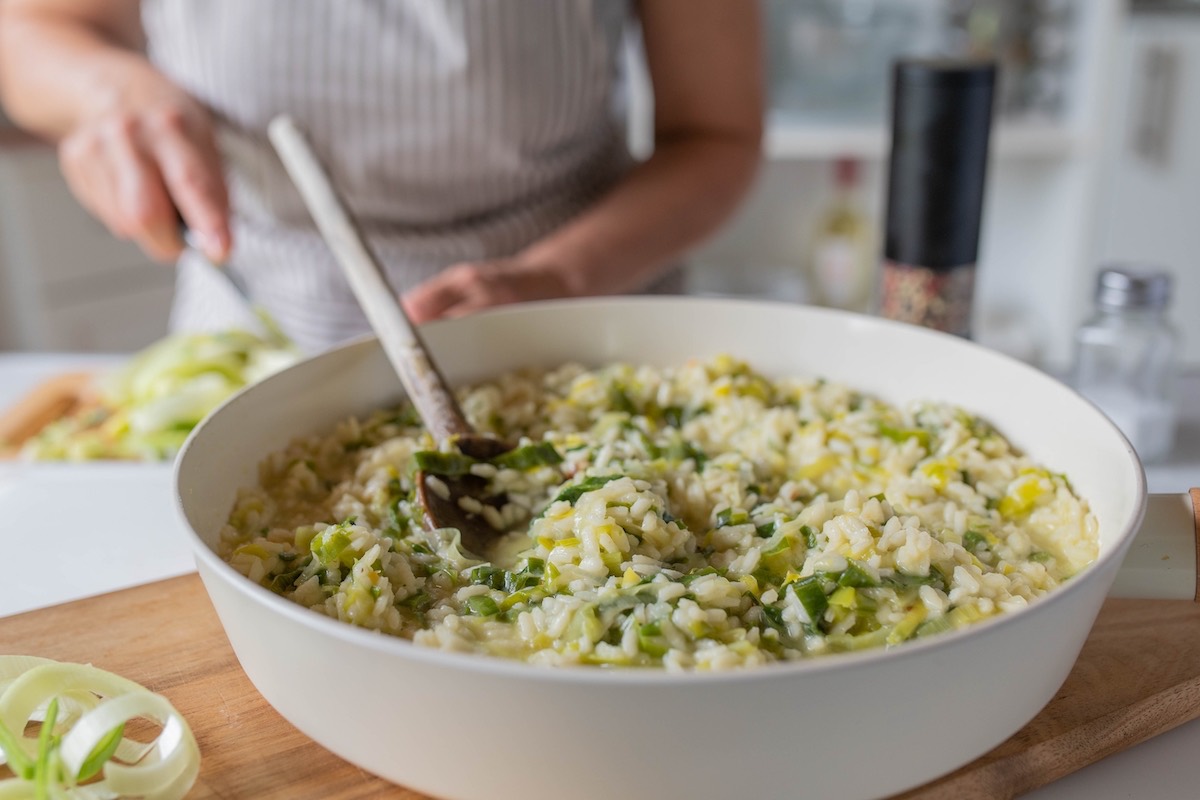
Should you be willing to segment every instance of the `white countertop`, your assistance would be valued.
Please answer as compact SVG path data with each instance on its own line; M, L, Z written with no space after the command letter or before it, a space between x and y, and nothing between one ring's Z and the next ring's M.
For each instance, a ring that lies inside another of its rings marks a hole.
M5 551L4 564L23 566L5 571L4 590L0 597L0 617L183 574L194 570L192 555L173 506L170 467L163 465L41 465L0 463L0 543ZM1200 719L1082 770L1027 796L1036 800L1117 800L1177 800L1197 798L1200 780ZM1185 376L1181 396L1185 399L1174 454L1164 463L1145 468L1151 492L1182 492L1200 484L1200 374ZM89 368L102 369L119 362L116 356L0 353L0 409L4 409L39 381L60 372ZM130 498L137 498L136 514L129 509Z

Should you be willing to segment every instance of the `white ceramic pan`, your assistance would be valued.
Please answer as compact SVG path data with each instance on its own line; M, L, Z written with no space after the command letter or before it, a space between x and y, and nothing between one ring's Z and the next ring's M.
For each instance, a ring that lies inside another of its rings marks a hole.
M688 298L636 298L547 303L508 308L423 328L451 384L482 379L515 367L630 360L664 366L721 353L736 355L766 373L823 376L897 402L921 398L949 400L987 418L1022 449L1051 469L1065 473L1091 505L1102 530L1099 560L1061 589L1027 609L963 630L893 648L724 674L666 674L659 671L537 668L492 658L435 651L343 624L295 605L237 574L212 551L239 486L255 483L257 462L298 435L324 431L341 418L397 402L400 387L375 339L361 341L293 366L230 400L195 431L176 463L178 503L193 535L199 571L242 666L264 697L300 730L345 759L390 780L438 797L468 800L545 797L866 798L892 794L935 778L979 756L1018 730L1048 702L1065 679L1133 541L1147 506L1143 470L1128 443L1100 412L1061 384L1032 368L953 337L861 316L781 304ZM1196 596L1196 544L1190 500L1182 496L1153 498L1154 529L1138 539L1137 558L1119 584L1128 595Z

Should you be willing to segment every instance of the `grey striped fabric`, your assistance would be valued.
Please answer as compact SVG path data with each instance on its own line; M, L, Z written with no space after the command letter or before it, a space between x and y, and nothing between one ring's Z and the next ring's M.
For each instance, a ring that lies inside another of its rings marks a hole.
M266 125L276 113L288 112L302 124L385 265L394 288L401 292L455 262L507 256L562 224L610 187L631 166L620 108L620 42L632 13L628 0L146 0L142 8L152 61L214 111L234 209L235 249L231 264L291 336L308 350L319 350L369 329L344 279L317 234L265 136ZM244 313L216 277L186 254L180 265L172 328L211 329L236 324Z

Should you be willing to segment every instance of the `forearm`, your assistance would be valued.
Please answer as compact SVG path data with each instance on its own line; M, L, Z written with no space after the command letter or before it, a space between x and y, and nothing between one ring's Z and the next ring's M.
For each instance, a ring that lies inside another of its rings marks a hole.
M614 294L638 289L709 236L728 218L750 186L759 164L761 151L758 138L715 134L680 137L657 143L654 155L633 170L598 202L563 227L519 253L517 260L552 273L570 295Z
M0 97L8 114L20 125L53 140L60 139L85 119L117 106L130 94L153 91L165 82L127 37L61 12L26 9L22 3L0 11Z

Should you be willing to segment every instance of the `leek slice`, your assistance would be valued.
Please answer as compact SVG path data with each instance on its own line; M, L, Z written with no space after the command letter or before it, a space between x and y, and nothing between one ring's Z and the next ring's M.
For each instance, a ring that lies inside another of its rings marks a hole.
M187 722L162 695L154 694L135 682L88 665L65 663L29 656L0 656L0 764L9 763L15 777L0 781L0 800L49 797L82 800L93 798L139 797L148 800L176 800L185 796L199 774L200 753ZM137 718L148 719L162 728L156 738L146 744L123 736L126 723ZM41 722L39 731L31 736L25 733L29 722Z

